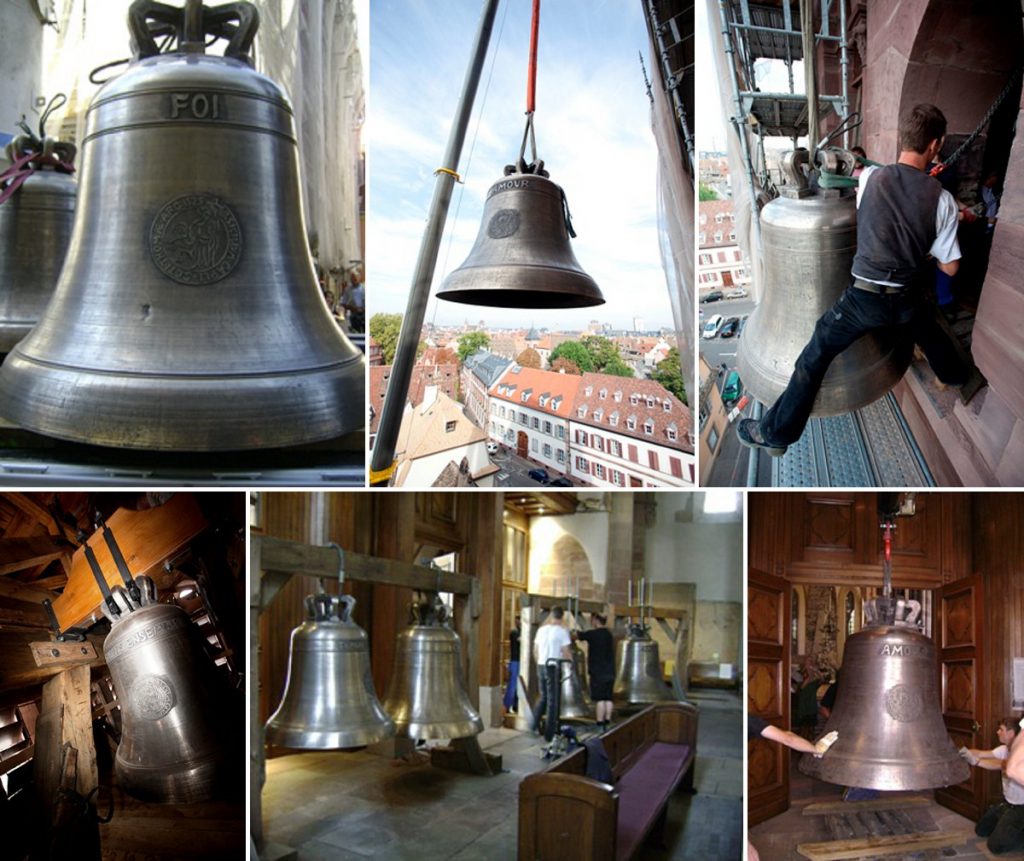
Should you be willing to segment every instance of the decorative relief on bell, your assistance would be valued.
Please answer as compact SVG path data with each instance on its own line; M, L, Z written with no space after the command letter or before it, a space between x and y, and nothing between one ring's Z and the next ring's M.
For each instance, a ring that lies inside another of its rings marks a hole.
M230 207L214 196L202 194L190 194L180 196L170 201L161 208L153 222L150 234L150 250L154 263L161 272L176 282L187 285L208 285L224 279L233 271L241 258L242 248L242 233L237 218Z

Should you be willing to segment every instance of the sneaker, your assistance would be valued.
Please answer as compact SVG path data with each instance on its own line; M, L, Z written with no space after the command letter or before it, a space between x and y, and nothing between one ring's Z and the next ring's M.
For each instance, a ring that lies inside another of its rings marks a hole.
M776 446L769 443L763 437L758 420L748 418L739 421L736 432L740 442L747 447L764 449L769 456L778 457L784 455L788 446Z

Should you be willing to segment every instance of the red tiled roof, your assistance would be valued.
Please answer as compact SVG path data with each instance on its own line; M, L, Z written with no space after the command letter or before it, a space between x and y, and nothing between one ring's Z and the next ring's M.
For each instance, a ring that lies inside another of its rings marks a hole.
M415 405L422 403L426 386L436 386L443 392L454 400L458 389L458 366L453 364L444 365L414 366L407 401ZM391 365L370 366L370 402L373 412L370 422L370 433L376 433L392 369Z
M693 430L692 414L687 406L658 383L651 380L628 378L596 373L583 373L570 416L571 421L611 430L620 434L689 452L693 450L690 436ZM671 440L668 435L669 428L675 428L676 440ZM652 423L652 433L648 434L644 429ZM628 420L635 419L633 429ZM580 410L585 407L585 413L581 417Z
M491 397L508 403L521 405L563 418L568 418L571 413L571 408L581 378L574 374L566 374L536 369L524 368L513 364L490 389Z

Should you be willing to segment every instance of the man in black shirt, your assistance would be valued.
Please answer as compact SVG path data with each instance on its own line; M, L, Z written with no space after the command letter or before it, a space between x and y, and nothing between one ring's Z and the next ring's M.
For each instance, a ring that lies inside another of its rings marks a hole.
M515 627L509 632L510 649L509 672L509 679L503 699L503 704L507 712L517 712L518 706L517 688L519 675L521 620L517 615L515 621Z
M597 613L591 613L592 629L580 632L576 636L588 644L588 669L590 680L590 694L596 705L596 720L602 732L607 729L612 716L612 698L615 674L614 659L614 642L612 634L606 626L607 618Z
M813 336L798 358L786 389L760 420L742 419L736 427L741 444L779 457L801 437L831 361L863 335L881 329L896 329L919 345L940 382L958 388L965 405L985 381L972 363L963 360L923 295L934 284L925 260L933 256L938 270L952 276L958 271L961 254L957 239L958 209L954 198L924 171L940 152L946 132L946 119L938 107L920 103L901 118L899 129L901 151L896 164L868 168L859 176L857 242L850 286L816 324Z

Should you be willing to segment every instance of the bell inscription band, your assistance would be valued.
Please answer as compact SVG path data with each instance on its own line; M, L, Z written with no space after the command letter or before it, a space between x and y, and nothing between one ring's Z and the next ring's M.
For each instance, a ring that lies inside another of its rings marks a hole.
M571 225L563 189L540 173L513 172L493 185L488 192L480 230L472 250L462 265L447 277L437 292L438 298L472 305L545 309L587 307L601 304L605 301L595 281L583 271L570 245Z
M266 744L305 749L335 749L367 746L395 735L395 724L380 705L373 686L367 635L350 617L356 601L353 597L319 594L306 597L307 620L292 631L288 673L281 703L266 725Z
M156 589L150 577L135 577L139 598L134 601L121 586L111 590L116 612L105 605L101 608L113 625L105 643L105 656L122 708L122 734L115 760L115 772L119 784L125 792L143 800L170 803L192 803L214 798L224 773L225 743L218 728L225 725L212 662L203 651L197 629L180 606L156 603Z
M134 57L127 70L101 87L88 110L77 209L68 257L50 304L29 336L10 353L0 372L0 414L21 427L56 437L100 445L145 449L213 451L280 447L330 438L361 428L364 422L364 359L339 329L320 294L303 223L298 156L292 110L281 88L254 70L248 53L259 24L255 7L245 1L211 8L189 0L183 9L147 0L136 0L128 14ZM230 40L223 57L203 53L208 35ZM177 50L161 54L155 34L176 35Z

